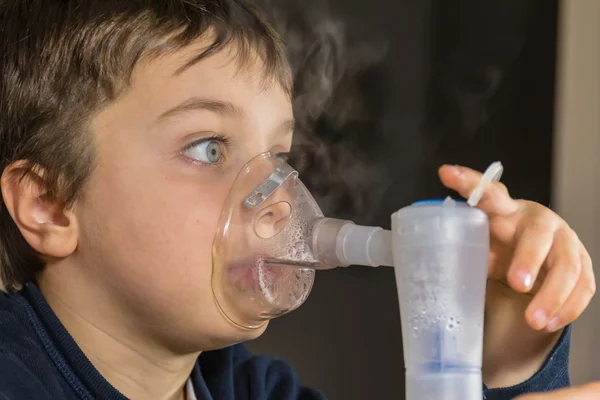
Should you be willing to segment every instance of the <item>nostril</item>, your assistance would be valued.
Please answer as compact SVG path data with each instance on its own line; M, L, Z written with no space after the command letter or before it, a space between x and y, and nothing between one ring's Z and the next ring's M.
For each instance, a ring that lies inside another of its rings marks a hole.
M287 224L288 220L288 218L284 218L280 218L279 219L275 221L274 226L275 231L280 232L284 229Z
M285 202L279 202L264 209L259 213L254 222L254 232L260 237L264 239L268 239L273 237L282 231L288 223L291 213L291 207L289 203Z

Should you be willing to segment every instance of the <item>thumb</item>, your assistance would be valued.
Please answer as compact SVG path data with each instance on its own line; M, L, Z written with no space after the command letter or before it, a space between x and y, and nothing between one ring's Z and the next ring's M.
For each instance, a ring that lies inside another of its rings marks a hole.
M439 170L439 175L442 183L448 188L457 191L464 199L468 198L480 182L483 174L479 172L466 167L458 166L444 165ZM477 207L490 214L501 215L507 215L512 213L518 209L518 204L509 194L504 184L494 181L487 186L477 206Z

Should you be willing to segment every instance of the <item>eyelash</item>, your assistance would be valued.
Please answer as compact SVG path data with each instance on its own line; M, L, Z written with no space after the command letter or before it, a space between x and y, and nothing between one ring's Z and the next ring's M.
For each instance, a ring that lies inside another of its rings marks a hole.
M225 159L226 149L230 146L232 142L230 138L224 135L219 134L196 140L187 145L182 151L181 153L191 164L198 165L202 167L218 167L222 166ZM206 142L214 142L218 142L221 146L221 160L216 163L207 163L189 158L190 157L185 156L185 153L192 148Z

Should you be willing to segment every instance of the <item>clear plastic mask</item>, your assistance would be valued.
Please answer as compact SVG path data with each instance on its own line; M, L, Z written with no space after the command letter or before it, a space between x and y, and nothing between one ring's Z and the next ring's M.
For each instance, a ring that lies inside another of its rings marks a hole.
M282 159L270 153L263 153L244 166L233 185L220 219L219 226L213 247L213 264L212 287L217 304L227 319L241 327L251 329L261 327L269 320L294 310L304 303L312 288L316 269L324 268L315 258L310 246L311 233L314 222L324 216L315 200L299 179L297 172Z

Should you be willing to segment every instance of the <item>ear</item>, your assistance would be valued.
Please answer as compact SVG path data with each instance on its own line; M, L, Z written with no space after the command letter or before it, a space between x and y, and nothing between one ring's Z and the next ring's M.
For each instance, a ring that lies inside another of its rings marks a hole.
M43 256L51 258L64 258L73 253L77 247L78 237L76 218L73 212L65 209L64 203L50 196L46 189L43 170L38 168L26 174L27 164L23 161L18 161L6 167L0 179L0 185L5 205L21 233L32 248Z

